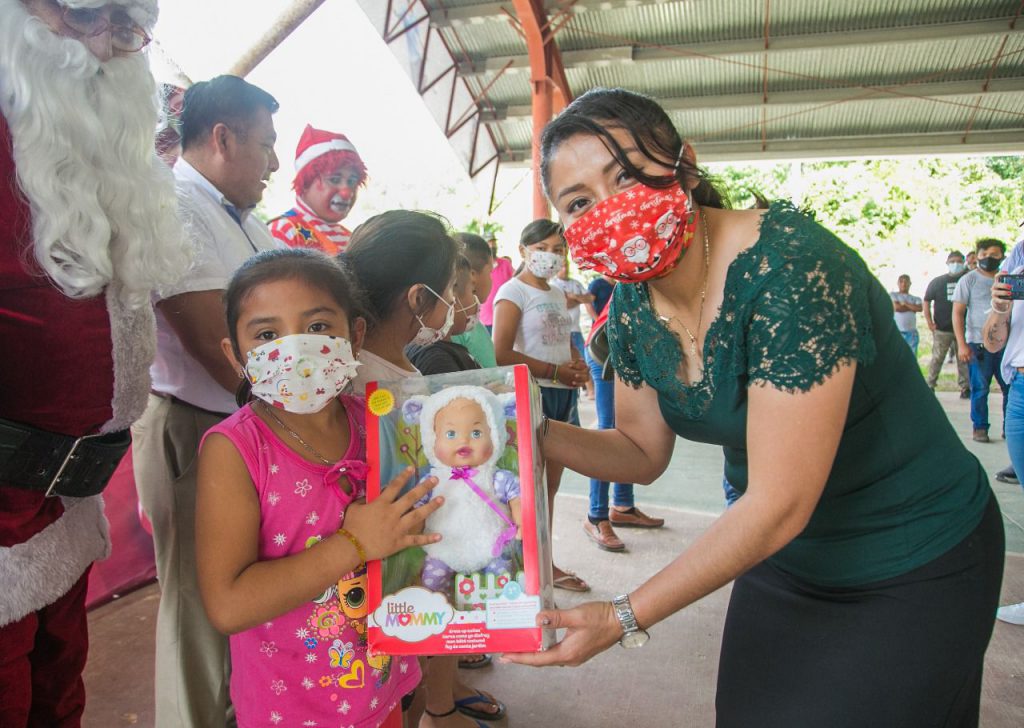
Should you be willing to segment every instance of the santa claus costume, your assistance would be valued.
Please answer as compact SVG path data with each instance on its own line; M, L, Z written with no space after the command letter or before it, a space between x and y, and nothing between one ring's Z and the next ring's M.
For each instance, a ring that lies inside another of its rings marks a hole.
M365 184L366 168L353 144L343 134L324 131L307 124L297 146L295 164L296 175L292 185L296 195L296 206L270 221L269 226L273 235L290 247L304 247L315 248L333 256L344 250L352 233L340 223L349 213L358 193L358 188Z
M85 705L81 675L87 652L85 596L89 566L109 552L107 525L99 495L129 444L128 427L145 409L156 336L149 292L182 274L188 265L170 172L156 157L152 139L157 117L155 86L144 53L117 53L108 61L99 61L82 42L55 33L19 0L0 0L0 231L0 375L6 388L0 400L0 726L78 726ZM114 22L130 23L145 36L156 20L156 0L114 0L124 10ZM100 7L109 0L67 0L52 10L56 19L65 7Z

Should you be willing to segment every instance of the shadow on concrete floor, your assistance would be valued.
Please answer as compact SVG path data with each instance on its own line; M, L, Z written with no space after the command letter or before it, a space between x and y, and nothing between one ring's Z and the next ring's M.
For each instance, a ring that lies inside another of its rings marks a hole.
M651 642L641 650L628 652L614 647L580 668L549 668L542 670L503 664L461 674L474 686L490 690L508 705L509 718L491 725L524 728L598 728L636 725L648 728L702 728L714 725L714 698L719 642L730 588L724 588L653 628ZM154 584L94 611L90 616L91 652L85 675L89 699L84 725L88 728L153 725L153 644L158 591ZM559 565L579 572L594 588L588 596L556 592L560 606L570 606L588 599L606 599L630 589L671 560L714 519L711 515L658 507L649 510L666 519L666 527L658 531L621 531L629 550L616 554L599 551L582 535L581 523L587 508L584 498L560 495L556 509L555 552ZM981 723L984 728L1019 728L1024 725L1024 628L998 622L987 657ZM1024 556L1009 554L1003 590L1006 601L1024 601Z

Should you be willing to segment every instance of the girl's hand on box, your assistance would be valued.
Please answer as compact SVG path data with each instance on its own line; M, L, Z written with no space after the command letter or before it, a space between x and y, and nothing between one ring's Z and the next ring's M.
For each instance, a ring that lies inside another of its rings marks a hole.
M574 608L565 610L544 610L537 615L537 625L546 628L567 630L562 640L553 647L545 651L534 653L506 653L500 657L500 661L535 666L578 666L616 643L622 635L623 631L610 602L588 602Z
M354 502L345 510L344 527L362 544L368 560L383 558L410 546L421 546L441 541L441 534L422 534L424 520L442 505L444 498L436 497L419 507L415 507L416 502L424 498L437 484L437 478L428 477L404 494L400 492L415 471L410 466L393 479L381 492L379 497L369 504L363 501Z

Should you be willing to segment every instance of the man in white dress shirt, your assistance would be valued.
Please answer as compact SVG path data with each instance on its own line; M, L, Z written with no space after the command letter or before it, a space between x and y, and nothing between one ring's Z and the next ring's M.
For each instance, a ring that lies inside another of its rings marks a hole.
M229 702L229 660L227 639L207 621L197 584L195 567L194 524L197 449L204 432L236 409L234 393L240 380L222 354L220 343L227 335L222 296L234 271L254 253L278 246L263 222L252 215L271 173L278 169L272 115L279 106L270 94L234 76L222 76L194 85L185 92L181 128L182 155L174 167L181 215L197 252L194 269L180 284L165 292L157 305L157 355L152 369L153 389L145 415L133 428L133 450L135 477L140 500L152 524L161 597L157 627L156 668L156 727L200 728L233 723Z

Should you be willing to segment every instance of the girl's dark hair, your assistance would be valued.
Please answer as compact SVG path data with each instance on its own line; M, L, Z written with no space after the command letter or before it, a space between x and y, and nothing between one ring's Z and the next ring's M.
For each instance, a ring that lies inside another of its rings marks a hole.
M259 253L246 261L233 275L224 296L224 300L229 336L235 354L239 361L243 361L237 334L237 329L241 307L254 289L264 284L284 280L298 279L329 294L347 315L349 326L353 326L357 319L366 316L362 293L350 274L333 259L316 250L303 248L267 250ZM250 386L247 378L243 377L236 395L237 405L242 406L250 399Z
M706 172L680 155L683 141L667 114L655 100L647 96L622 89L595 88L575 99L563 112L545 127L541 140L541 174L545 189L550 198L550 162L559 146L568 139L579 134L598 137L616 160L629 175L641 183L654 188L665 188L677 183L683 185L695 179L699 182L692 194L695 201L701 205L716 208L728 207L727 200L711 181ZM628 132L640 153L649 159L663 164L668 160L680 160L674 175L656 176L642 173L629 159L623 149L610 133L610 129L623 129Z
M369 326L377 325L388 318L397 303L413 285L424 284L440 295L453 277L459 245L449 233L447 224L439 216L421 212L394 210L374 216L355 229L348 247L341 257L366 293L366 303L370 315ZM421 299L418 314L422 315L429 311L437 300L427 292Z
M541 218L533 221L523 228L520 238L520 245L527 247L541 242L555 235L562 236L563 230L561 225L548 219Z

